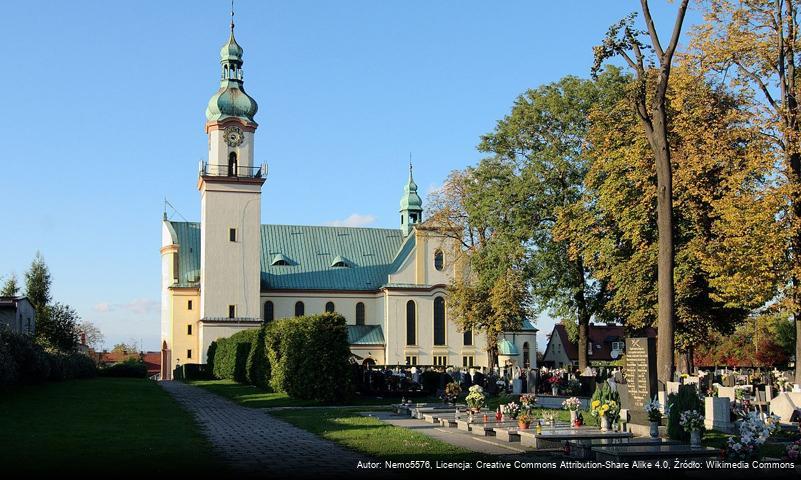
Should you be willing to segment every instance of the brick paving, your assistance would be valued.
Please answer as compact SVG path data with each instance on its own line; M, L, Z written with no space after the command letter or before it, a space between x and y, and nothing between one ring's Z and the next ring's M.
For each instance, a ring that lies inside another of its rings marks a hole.
M205 390L177 381L160 381L160 385L194 416L201 429L224 460L236 470L245 473L260 475L277 475L293 477L307 477L312 476L323 478L361 476L356 469L357 462L372 460L366 456L356 453L271 416L261 410L245 407Z

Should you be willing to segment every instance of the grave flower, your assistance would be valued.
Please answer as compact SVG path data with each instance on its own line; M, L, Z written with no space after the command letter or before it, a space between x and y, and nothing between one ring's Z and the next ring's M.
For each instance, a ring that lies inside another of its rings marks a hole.
M704 416L699 412L695 410L690 410L682 412L681 411L679 424L688 432L699 431L703 428L704 424Z
M514 402L511 402L502 406L502 412L513 419L517 419L520 413L521 409L518 404Z
M562 407L567 410L572 411L577 411L581 406L581 401L576 397L570 397L562 402Z
M644 409L648 416L650 422L660 422L662 417L661 406L656 397L653 398L653 399L645 404Z
M465 400L468 406L472 410L477 411L481 409L485 403L485 396L483 392L483 388L478 385L474 385L469 388L469 392Z

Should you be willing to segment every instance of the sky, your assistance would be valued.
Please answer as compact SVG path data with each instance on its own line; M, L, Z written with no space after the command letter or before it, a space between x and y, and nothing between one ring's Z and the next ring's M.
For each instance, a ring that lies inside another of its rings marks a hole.
M0 233L0 278L14 272L22 278L37 250L43 254L52 274L54 299L71 305L104 332L106 346L135 340L146 350L159 349L160 229L165 197L174 206L170 218L198 221L197 161L207 158L204 109L219 83L219 49L228 37L230 3L225 0L131 1L1 1L0 27L7 53L2 79L4 112L0 117L0 196L7 215ZM587 77L592 63L592 46L599 43L610 24L640 7L636 0L572 1L387 0L383 1L237 0L235 21L237 42L244 48L245 89L258 103L255 164L269 163L269 176L262 193L262 223L398 227L398 205L412 153L416 181L424 196L443 183L449 172L474 164L482 158L475 145L510 109L518 94L568 75ZM665 0L651 0L655 22L666 43L677 6ZM539 347L543 348L554 321L546 315L539 319ZM699 13L690 11L687 24L698 23Z

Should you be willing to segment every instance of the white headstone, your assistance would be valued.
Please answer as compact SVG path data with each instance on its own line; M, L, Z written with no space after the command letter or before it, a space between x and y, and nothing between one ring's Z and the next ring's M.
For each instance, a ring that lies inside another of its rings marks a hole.
M707 397L704 399L705 405L704 421L706 429L714 429L726 433L730 433L734 431L734 426L730 419L730 400L725 397Z
M801 392L784 392L777 395L770 403L770 412L780 417L782 422L789 422L793 413L797 409L801 409Z

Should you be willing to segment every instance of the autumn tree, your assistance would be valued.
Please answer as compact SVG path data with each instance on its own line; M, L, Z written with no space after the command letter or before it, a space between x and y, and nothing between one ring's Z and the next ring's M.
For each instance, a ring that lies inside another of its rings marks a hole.
M671 36L665 49L660 40L646 0L641 0L642 11L650 44L643 43L642 38L645 34L634 27L635 14L630 15L610 28L602 44L595 48L595 64L592 72L597 73L606 60L613 57L622 57L634 72L637 88L632 91L631 103L653 154L655 162L657 191L658 263L657 275L658 299L657 377L663 383L672 380L674 367L674 329L675 325L674 292L673 198L671 154L668 136L668 118L666 106L666 97L672 65L689 0L682 0L679 6ZM647 47L652 50L657 64L652 67L647 62ZM654 87L650 92L646 86L649 76L655 74Z
M675 284L676 346L683 354L683 368L692 368L693 349L710 341L718 331L727 335L753 310L771 298L776 290L769 284L747 282L761 271L772 270L774 277L781 272L781 257L771 248L749 267L743 260L765 243L769 244L781 238L780 212L782 203L781 191L771 181L773 167L771 150L763 135L749 121L750 116L743 106L749 99L708 82L703 73L681 65L674 72L665 107L671 120L669 132L675 189ZM658 320L657 266L659 234L658 227L656 173L649 144L637 130L638 121L626 99L611 108L592 111L589 138L593 161L586 177L584 196L570 209L563 209L556 229L585 243L584 258L596 278L608 284L611 295L606 305L608 312L624 321L631 332L654 325ZM657 76L653 73L645 88L653 89ZM739 288L732 288L733 275L741 281Z
M86 345L95 350L99 348L104 341L104 336L99 328L91 322L87 321L82 321L77 326L77 331L85 337Z
M795 321L796 334L795 357L801 359L801 114L799 110L798 53L795 48L799 41L798 0L711 0L705 3L704 22L695 29L692 44L697 62L718 72L720 80L760 98L761 102L750 111L760 120L763 135L773 140L780 163L777 173L786 183L788 206L784 215L788 221L787 244L772 244L762 247L786 251L790 258L780 299ZM801 362L796 361L795 383L801 383ZM759 281L769 282L769 278Z

